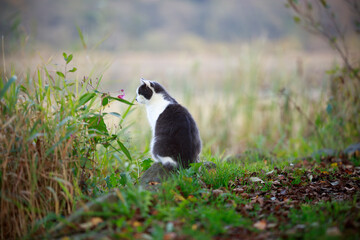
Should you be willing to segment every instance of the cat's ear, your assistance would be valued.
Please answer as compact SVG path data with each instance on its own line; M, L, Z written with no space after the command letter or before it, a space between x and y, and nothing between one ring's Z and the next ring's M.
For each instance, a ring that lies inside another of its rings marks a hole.
M142 85L143 84L144 84L150 88L151 86L151 81L143 79L142 77L140 80Z

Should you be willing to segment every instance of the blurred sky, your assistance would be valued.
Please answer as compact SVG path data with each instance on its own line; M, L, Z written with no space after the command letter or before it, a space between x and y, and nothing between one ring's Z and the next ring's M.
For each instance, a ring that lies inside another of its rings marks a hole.
M1 4L0 13L0 34L5 36L5 40L13 42L17 39L24 38L29 43L56 48L78 49L82 47L77 27L81 29L89 46L97 46L102 50L147 49L153 50L181 48L190 41L219 42L228 43L242 41L252 41L258 38L266 38L270 40L276 40L287 37L300 38L304 35L304 31L293 22L291 11L285 7L285 0L228 0L224 1L214 0L141 0L137 1L129 0L116 1L112 0L63 0L59 1L49 0L0 0ZM338 6L340 1L333 0ZM340 13L341 18L347 14Z

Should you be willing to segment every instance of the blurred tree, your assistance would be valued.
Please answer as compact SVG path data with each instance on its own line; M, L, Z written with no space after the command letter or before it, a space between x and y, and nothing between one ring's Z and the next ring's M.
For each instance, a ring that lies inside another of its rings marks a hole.
M332 48L337 52L341 59L343 64L342 66L336 66L327 72L331 76L330 91L330 96L326 110L328 118L323 120L324 124L322 127L329 128L334 128L338 134L333 138L341 137L337 140L360 141L360 77L359 73L360 69L360 60L359 49L357 45L351 45L349 38L359 38L360 14L360 2L357 0L349 0L338 2L322 0L311 1L309 0L287 0L287 7L291 8L295 14L293 18L296 23L300 24L308 31L325 39ZM353 26L343 26L337 13L344 8L347 8L352 21Z

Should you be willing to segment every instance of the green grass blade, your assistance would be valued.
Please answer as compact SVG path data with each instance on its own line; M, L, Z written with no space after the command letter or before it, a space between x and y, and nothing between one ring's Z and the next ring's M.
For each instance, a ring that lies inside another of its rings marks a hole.
M84 49L87 49L87 46L82 32L79 26L76 26L78 32L82 45Z
M132 158L129 151L128 150L124 145L125 144L121 143L118 139L117 142L119 146L123 152L131 162L132 160Z
M16 76L12 76L9 80L5 85L3 89L1 89L0 94L0 99L2 99L6 92L8 90L12 83L14 83L17 78Z

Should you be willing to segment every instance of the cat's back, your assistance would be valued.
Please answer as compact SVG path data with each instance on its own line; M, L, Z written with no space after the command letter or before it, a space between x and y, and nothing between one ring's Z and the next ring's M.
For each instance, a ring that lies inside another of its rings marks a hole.
M173 131L180 131L178 130L189 131L189 130L198 131L197 127L195 122L191 115L187 109L181 105L176 103L177 104L169 104L159 116L156 123L155 133L159 134L163 132L167 134L176 133Z

